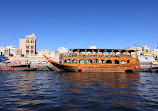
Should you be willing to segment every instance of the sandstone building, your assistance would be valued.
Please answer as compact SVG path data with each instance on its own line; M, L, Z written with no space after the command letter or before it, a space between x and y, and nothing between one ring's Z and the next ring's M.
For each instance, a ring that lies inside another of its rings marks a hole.
M20 39L19 48L22 49L22 54L26 55L24 56L32 55L36 54L36 37L33 33L32 35L27 35L25 39Z

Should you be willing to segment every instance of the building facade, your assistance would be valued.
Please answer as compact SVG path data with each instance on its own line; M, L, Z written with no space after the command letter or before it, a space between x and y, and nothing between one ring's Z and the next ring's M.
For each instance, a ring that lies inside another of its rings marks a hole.
M158 49L153 49L153 53L154 55L158 55Z
M1 46L0 47L0 55L3 55L4 54L4 50L5 48Z
M145 45L145 46L142 47L142 52L145 53L149 53L150 52L150 48L149 47Z
M19 47L22 51L22 55L23 54L26 56L31 55L35 55L36 53L36 37L33 33L32 35L28 35L24 38L26 39L20 39Z

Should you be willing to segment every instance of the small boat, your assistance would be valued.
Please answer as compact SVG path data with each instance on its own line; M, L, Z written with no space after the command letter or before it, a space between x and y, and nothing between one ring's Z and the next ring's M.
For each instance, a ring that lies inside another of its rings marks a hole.
M28 64L26 65L22 65L8 66L0 68L1 71L15 71L13 70L20 71L37 71L35 70L39 69L39 67L35 68L30 68L30 65Z
M150 73L151 72L157 72L158 74L158 67L152 67L148 69Z
M150 63L151 65L150 69L149 67L148 70L150 72L158 72L158 62L154 62Z

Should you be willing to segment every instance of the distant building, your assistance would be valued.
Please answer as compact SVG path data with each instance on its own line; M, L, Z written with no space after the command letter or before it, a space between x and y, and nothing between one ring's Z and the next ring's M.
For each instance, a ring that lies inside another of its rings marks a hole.
M36 37L33 33L32 35L27 35L25 39L20 39L20 41L19 46L21 50L22 48L22 54L24 54L26 56L31 55L35 55L36 53Z
M129 47L124 49L127 50L137 50L137 54L138 56L142 55L142 47L138 46L136 47Z
M22 53L21 49L17 48L14 47L16 46L7 46L6 48L2 47L4 48L0 47L0 51L4 51L2 52L3 54L4 55L8 57L16 57L16 56L20 57Z
M154 55L158 55L158 49L153 49L153 53Z
M143 53L147 53L150 52L150 48L146 45L142 47L142 51Z
M96 49L96 46L90 46L90 49Z
M59 55L57 51L53 51L51 52L48 50L44 49L41 51L37 51L38 58L39 57L43 57L43 55L47 56L48 57L59 57Z
M57 50L60 54L63 53L65 53L69 51L68 49L63 47L59 47Z
M15 46L8 46L5 48L9 50L9 56L15 56L16 55L15 52L16 49Z
M4 51L4 55L8 57L10 56L10 49L9 48L5 48Z
M4 54L4 50L5 48L1 46L0 47L0 55L3 55Z
M18 48L15 50L15 55L19 57L23 56L22 55L22 49Z

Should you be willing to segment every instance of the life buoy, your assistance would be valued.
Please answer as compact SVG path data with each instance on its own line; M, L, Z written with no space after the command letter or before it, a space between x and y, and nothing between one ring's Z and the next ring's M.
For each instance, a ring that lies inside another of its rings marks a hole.
M82 69L79 65L78 70L80 73Z
M135 66L135 69L139 69L139 66Z

